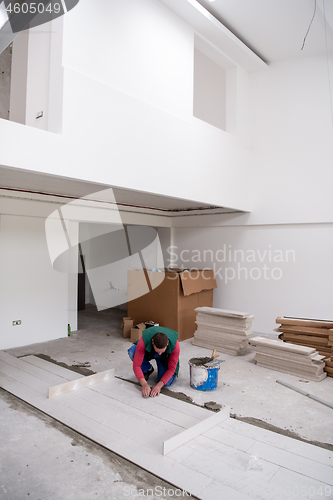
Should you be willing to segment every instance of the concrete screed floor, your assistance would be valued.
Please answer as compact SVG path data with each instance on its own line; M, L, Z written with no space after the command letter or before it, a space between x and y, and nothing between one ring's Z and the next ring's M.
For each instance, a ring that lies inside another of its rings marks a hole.
M145 494L151 498L175 498L180 492L170 485L85 438L1 390L0 394L2 449L0 492L0 498L20 499L24 498L79 499L136 497ZM333 451L332 409L276 383L278 379L300 388L333 404L333 378L327 378L321 382L303 382L300 378L259 367L254 364L254 353L250 351L242 357L235 357L220 353L221 365L218 388L212 392L201 392L190 387L188 362L189 358L209 355L210 351L192 345L191 339L181 342L180 373L170 390L191 397L193 402L200 405L212 400L231 407L231 414L236 418L293 437L299 438ZM72 368L85 375L115 368L117 377L135 382L132 366L127 354L130 341L123 338L120 326L124 311L115 309L98 312L91 305L79 313L79 329L68 338L6 350L12 355L18 357L33 354ZM154 383L154 373L150 381Z

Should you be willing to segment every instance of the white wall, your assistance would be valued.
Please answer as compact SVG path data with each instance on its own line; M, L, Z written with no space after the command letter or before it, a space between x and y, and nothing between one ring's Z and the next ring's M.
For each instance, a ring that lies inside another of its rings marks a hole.
M213 251L214 259L207 262L191 262L195 266L205 265L215 268L219 287L214 293L214 306L242 310L255 314L254 330L271 334L275 326L275 318L280 315L301 316L332 320L333 270L332 252L333 244L333 198L331 194L333 183L333 151L332 128L327 61L322 57L272 63L267 71L250 75L250 101L251 105L250 122L254 164L251 170L251 182L249 186L253 196L253 207L251 213L201 217L183 217L174 219L173 244L179 247L178 251L198 249ZM228 249L233 250L254 250L256 257L255 262L218 262L224 248ZM291 250L295 252L295 261L281 262L267 262L270 252ZM244 270L238 272L238 265L247 269L248 279ZM261 275L255 270L250 274L252 268L261 268ZM281 277L278 269L271 274L273 267L281 269ZM259 260L266 250L264 261ZM184 263L179 258L178 265Z
M190 117L192 113L193 81L193 30L162 4L153 0L123 0L119 1L97 0L92 4L87 0L80 0L79 4L64 17L64 46L63 61L65 67L154 106L176 115Z
M333 130L327 66L327 61L325 57L303 58L271 64L268 72L251 75L251 122L255 168L253 172L253 214L248 222L253 223L310 222L332 221L333 213L333 198L331 194L333 183Z
M276 317L283 315L324 319L333 319L333 262L332 258L333 238L333 224L302 224L297 225L286 225L178 228L173 229L173 246L170 250L169 255L175 265L189 267L214 269L218 287L214 292L214 307L247 312L255 315L253 329L258 332L273 333Z
M67 335L68 313L68 275L53 270L50 262L45 235L45 221L41 218L35 218L20 216L1 215L0 238L0 273L1 279L0 300L1 304L0 327L0 348L3 349L56 339ZM12 326L12 320L21 320L22 324L18 326Z

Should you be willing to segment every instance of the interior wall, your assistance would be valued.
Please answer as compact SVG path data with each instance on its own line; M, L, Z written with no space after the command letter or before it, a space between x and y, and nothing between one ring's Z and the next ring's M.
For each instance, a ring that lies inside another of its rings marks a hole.
M64 43L63 62L65 67L92 79L172 114L189 118L192 114L193 90L193 31L164 5L154 0L123 0L119 2L104 0L96 0L91 6L88 1L81 0L75 9L65 15L64 22Z
M301 224L295 225L240 226L226 227L193 227L173 228L173 245L169 250L169 261L177 266L214 269L218 287L214 292L214 307L247 312L255 315L253 330L262 333L274 333L275 319L280 315L324 319L333 319L332 295L333 291L333 262L332 258L333 238L333 224Z
M327 60L325 56L311 57L271 63L268 71L254 74L250 77L251 126L254 157L253 209L248 223L315 222L332 222L333 210L333 199L331 192L333 181L332 158L333 160L332 116L329 79L327 69Z
M54 270L51 265L45 235L45 220L41 218L5 215L1 215L0 236L0 274L1 278L0 297L2 308L0 319L0 349L4 349L56 339L67 335L68 314L68 275ZM22 325L12 326L13 320L20 320Z

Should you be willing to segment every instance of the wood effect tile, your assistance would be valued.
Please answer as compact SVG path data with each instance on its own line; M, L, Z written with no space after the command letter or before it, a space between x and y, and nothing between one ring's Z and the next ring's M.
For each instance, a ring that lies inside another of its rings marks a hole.
M223 483L223 484L244 494L247 488L251 488L251 490L257 490L264 489L268 482L280 468L271 464L261 470L246 470L245 466L243 471L228 464L227 460L217 459L216 457L212 458L204 453L196 452L183 461L183 465L191 469L202 473L214 480Z
M260 459L265 460L284 468L299 473L316 480L333 486L333 467L316 462L306 457L301 456L264 443L256 442L248 451L250 454L258 456Z
M243 451L247 451L255 442L253 439L240 435L234 432L230 428L224 429L220 426L209 430L204 433L204 436L208 437L227 445Z
M304 457L307 457L314 461L328 465L333 464L333 452L298 440L250 424L234 419L229 419L228 421L224 422L220 425L239 435L241 440L245 437L271 445Z
M61 377L65 380L73 380L85 377L82 375L66 368L33 355L29 355L22 358L25 362L32 364L41 368L47 373L51 373L57 375Z
M106 371L101 372L85 377L65 382L61 384L55 386L49 387L48 392L48 397L50 398L54 397L86 387L90 387L91 386L114 378L115 370L111 369Z
M214 481L200 492L200 498L203 500L219 500L223 499L232 500L253 500L253 497L248 496L239 491L229 487L218 481Z
M226 419L230 418L230 411L229 407L225 407L224 409L205 420L186 430L163 442L163 453L164 455L175 449L180 446L186 443L195 437L203 433L209 429L216 426L222 421Z

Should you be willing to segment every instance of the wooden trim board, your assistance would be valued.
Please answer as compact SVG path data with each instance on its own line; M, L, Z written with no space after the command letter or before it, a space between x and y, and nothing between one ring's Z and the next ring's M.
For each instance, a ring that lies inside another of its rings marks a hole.
M101 372L81 378L77 379L54 386L50 387L48 390L48 398L51 398L57 396L79 389L93 385L100 382L108 380L115 377L115 369L111 369L106 371Z
M227 406L217 413L210 417L200 422L165 441L163 441L162 450L162 454L165 455L169 453L194 438L202 434L213 427L226 420L230 417L230 408L231 407Z

